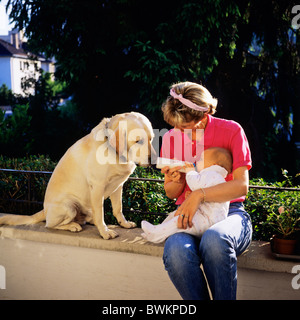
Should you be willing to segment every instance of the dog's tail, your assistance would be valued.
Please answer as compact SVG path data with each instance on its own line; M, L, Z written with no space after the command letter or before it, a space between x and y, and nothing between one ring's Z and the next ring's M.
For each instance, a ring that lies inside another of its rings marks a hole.
M42 221L45 221L46 217L46 216L43 209L37 213L31 216L18 215L10 214L0 217L0 225L24 225L35 224Z

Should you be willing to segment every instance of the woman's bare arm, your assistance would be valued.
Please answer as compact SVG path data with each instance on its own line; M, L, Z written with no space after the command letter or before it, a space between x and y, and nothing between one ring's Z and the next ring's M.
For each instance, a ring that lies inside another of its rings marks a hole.
M178 227L186 229L188 226L192 227L192 220L195 213L197 209L205 197L205 201L210 202L224 202L232 200L239 197L247 195L248 191L249 180L249 176L247 166L242 166L233 171L233 180L211 187L206 188L193 191L182 204L178 209L175 216L180 215L178 221ZM183 219L182 215L189 218Z

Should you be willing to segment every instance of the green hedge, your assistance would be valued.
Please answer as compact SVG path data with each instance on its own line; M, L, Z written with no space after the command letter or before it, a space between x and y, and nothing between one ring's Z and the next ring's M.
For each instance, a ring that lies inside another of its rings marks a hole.
M166 197L162 183L146 181L131 181L125 182L123 193L123 208L125 216L139 225L142 220L145 219L153 223L159 223L166 217L158 214L144 214L145 212L162 213L166 214L176 209L174 202ZM32 204L21 202L12 202L11 199L18 200L31 200L37 202L43 202L44 194L50 175L39 174L31 175L27 173L18 174L12 173L0 172L0 212L8 212L22 214L31 214L41 209L42 205L38 203ZM245 204L245 208L251 217L254 231L253 236L253 240L269 240L273 233L272 228L266 222L268 216L281 205L293 207L295 214L300 215L300 193L296 191L279 191L260 189L250 189ZM46 156L30 156L26 158L18 159L11 159L0 156L0 168L7 168L20 170L51 171L55 168L56 163L52 161ZM163 177L160 171L150 168L145 168L137 167L132 176L137 177L162 179ZM281 182L269 183L261 179L251 179L250 184L264 186L268 185L277 187L292 186L291 178L284 171L284 180ZM110 200L105 201L106 222L115 224L116 221L112 214Z
M278 209L281 205L291 210L293 215L300 216L300 191L282 191L263 189L250 189L245 202L245 208L250 215L252 220L253 232L253 240L269 240L275 232L267 221L268 216L278 212ZM300 186L293 186L291 181L292 179L284 173L284 180L281 182L267 183L263 178L254 179L250 180L250 185L281 187L299 188Z

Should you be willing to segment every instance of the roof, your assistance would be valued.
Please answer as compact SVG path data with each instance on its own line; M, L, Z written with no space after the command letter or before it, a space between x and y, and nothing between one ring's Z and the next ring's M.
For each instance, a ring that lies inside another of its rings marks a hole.
M0 39L0 57L3 56L21 56L25 58L25 57L27 58L28 56L26 52L21 48L18 49L13 46L13 45L8 42L4 41L5 40Z
M12 56L24 58L30 58L34 57L38 60L42 62L48 63L52 63L54 61L51 59L47 59L44 55L40 54L35 54L30 52L26 50L27 49L26 42L21 43L23 44L24 49L22 48L17 49L15 46L8 42L0 38L0 57L5 57L9 56L12 57Z

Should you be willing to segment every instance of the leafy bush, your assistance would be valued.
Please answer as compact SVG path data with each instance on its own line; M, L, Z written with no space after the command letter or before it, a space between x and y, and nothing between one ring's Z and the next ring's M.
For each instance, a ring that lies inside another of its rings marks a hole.
M23 214L33 214L41 209L45 191L51 174L46 175L44 174L37 174L5 172L0 171L0 212L5 212ZM52 161L46 156L31 156L24 158L9 158L0 156L0 168L20 170L45 171L53 171L55 167L56 163ZM22 202L26 201L41 202L37 203Z
M281 206L288 207L292 207L296 215L300 216L300 195L299 191L287 191L264 189L250 189L245 204L245 209L251 215L253 230L253 240L269 240L274 233L274 230L268 221L270 216ZM267 186L279 188L288 187L293 187L292 181L292 177L288 176L283 170L284 181L280 182L270 183L261 178L253 179L250 181L250 185Z
M32 143L32 139L28 133L30 128L31 122L31 117L28 113L29 105L28 104L24 105L16 105L13 110L13 114L5 119L4 112L0 111L0 150L5 150L7 155L19 155L26 154L29 150Z
M159 213L167 214L176 209L174 202L166 197L163 184L158 182L129 180L124 184L123 195L123 210L126 218L140 225L141 220L145 219L152 223L161 223L165 216ZM0 171L0 211L24 214L31 214L41 209L45 191L50 175L40 174L29 175L28 173L6 173ZM300 193L297 191L279 191L263 189L256 189L250 188L245 204L245 208L251 217L253 226L253 240L269 240L274 232L271 225L268 222L268 217L281 206L287 207L292 207L293 211L296 216L300 216ZM55 167L56 163L52 161L46 156L32 156L20 159L11 159L0 156L0 168L8 168L20 170L49 171L53 171ZM260 186L285 187L293 187L292 178L283 171L284 179L282 182L276 182L271 184L261 178L251 180L249 184ZM163 175L159 171L152 168L147 168L137 167L131 177L163 179ZM115 224L116 221L112 214L110 199L105 201L106 222ZM11 199L18 200L29 200L28 195L30 190L30 200L40 202L33 205L12 202ZM150 211L155 214L149 214Z
M1 106L5 106L13 104L14 100L14 96L12 90L9 90L7 86L5 84L2 84L1 88L0 86L0 104Z
M161 223L165 218L165 214L169 213L175 210L176 208L175 202L166 197L163 184L159 182L145 181L135 181L130 180L125 183L123 193L123 209L128 212L126 216L139 224L144 219L154 223ZM159 171L152 168L147 168L137 167L132 176L133 177L156 179L163 179L163 175ZM129 213L133 210L137 210L141 212L147 212L158 213L156 214L144 214L140 215Z

